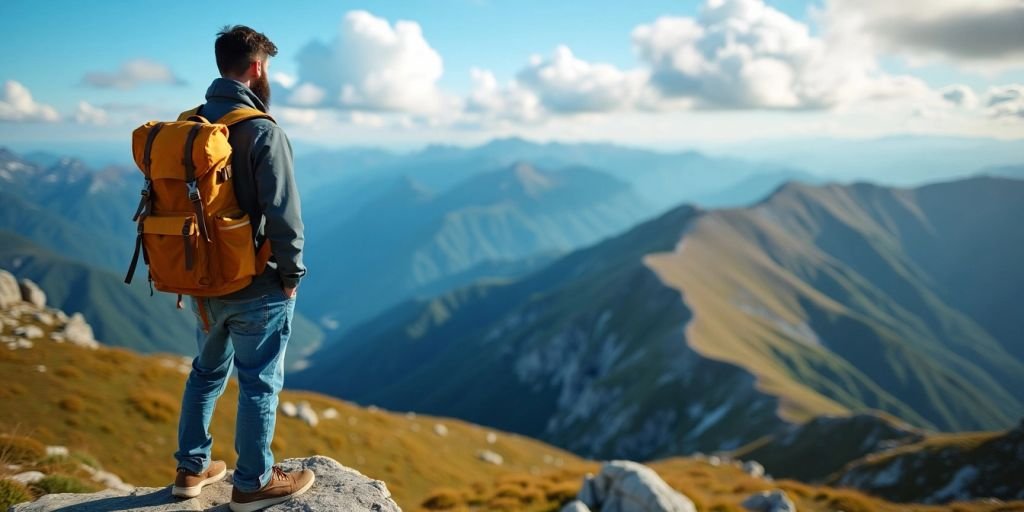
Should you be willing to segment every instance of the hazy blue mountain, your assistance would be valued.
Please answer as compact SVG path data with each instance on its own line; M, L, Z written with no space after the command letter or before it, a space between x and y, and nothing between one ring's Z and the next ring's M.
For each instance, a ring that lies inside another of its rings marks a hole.
M328 345L309 369L291 378L290 384L388 408L451 415L537 437L584 454L603 457L647 458L685 452L737 448L788 423L878 409L919 427L953 430L1006 429L1024 414L1024 344L1014 326L1017 306L1024 302L1024 233L1012 224L1024 214L1024 181L978 178L911 189L894 189L865 184L819 186L789 184L750 208L707 211L682 207L613 238L568 255L518 281L474 285L432 299L406 302L353 329L344 339Z
M322 150L297 158L296 165L301 188L309 198L307 204L320 213L322 204L338 207L332 216L345 217L380 191L380 183L388 183L402 176L408 176L435 192L442 193L474 175L525 161L544 169L578 166L596 168L631 185L650 207L652 215L682 202L698 202L701 198L725 193L745 180L758 175L798 178L804 175L792 165L766 165L750 160L731 157L715 157L693 151L666 152L601 143L537 143L518 138L505 138L474 147L431 145L421 150L401 154L362 149ZM742 200L746 200L752 195L748 191ZM768 193L773 187L761 190Z
M594 242L635 224L650 210L626 183L588 168L573 167L551 172L522 163L484 173L477 173L443 193L436 193L413 178L401 177L350 217L333 226L326 221L318 225L310 224L309 241L308 265L316 272L316 279L307 280L303 287L309 310L346 328L412 296L448 290L484 277L497 278L517 276L533 268L532 264L549 261L550 257Z
M77 159L36 156L36 162L53 162L44 166L22 158L7 150L0 149L0 228L13 231L32 240L42 246L62 254L74 254L76 259L111 270L124 270L134 246L135 231L130 218L137 205L141 180L138 173L128 169L115 167L94 171Z

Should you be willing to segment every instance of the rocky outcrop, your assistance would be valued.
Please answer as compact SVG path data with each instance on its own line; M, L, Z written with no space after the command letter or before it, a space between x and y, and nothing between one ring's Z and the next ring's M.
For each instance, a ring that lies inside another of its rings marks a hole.
M16 278L10 273L0 269L0 308L5 308L22 300L21 293Z
M603 512L696 512L696 507L690 499L671 488L649 467L631 461L612 461L604 464L598 476L588 475L584 480L583 485L576 499L563 507L561 512L588 512L593 509Z
M288 459L280 464L287 471L308 468L316 473L316 482L308 492L290 501L265 509L270 512L372 511L377 512L400 512L400 507L391 499L389 491L383 482L369 478L327 457L315 456L303 459ZM231 481L230 477L205 489L199 497L187 500L178 500L170 495L170 487L158 488L137 488L132 491L111 490L90 494L53 494L44 496L35 502L18 505L12 508L12 512L48 512L62 510L74 510L78 512L100 512L130 510L137 512L153 512L227 510L222 506L230 501Z
M79 345L94 345L96 342L92 328L86 321L81 313L74 313L67 321L63 328L62 333L66 341Z
M69 316L60 310L46 307L46 294L32 281L25 279L19 281L7 271L0 270L0 342L10 350L29 349L45 338L58 343L68 343L89 348L97 348L99 343L95 340L93 330L80 312Z
M37 284L30 280L26 279L21 279L18 282L22 300L41 308L46 306L46 294Z

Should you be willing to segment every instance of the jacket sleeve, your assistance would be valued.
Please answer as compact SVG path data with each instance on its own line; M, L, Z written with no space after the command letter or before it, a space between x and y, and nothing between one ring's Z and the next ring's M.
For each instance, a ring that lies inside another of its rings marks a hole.
M297 286L301 278L307 272L302 260L304 241L300 199L294 176L292 149L289 141L281 128L269 123L266 129L259 132L252 147L254 176L258 201L265 218L264 228L278 272L284 285L288 287Z

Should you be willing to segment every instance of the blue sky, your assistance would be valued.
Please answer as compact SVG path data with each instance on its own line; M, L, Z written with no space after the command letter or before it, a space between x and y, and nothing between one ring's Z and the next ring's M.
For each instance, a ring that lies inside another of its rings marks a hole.
M470 143L493 136L518 135L540 139L594 139L665 145L824 134L839 137L865 137L909 133L1002 137L1024 137L1024 62L1019 36L999 32L1000 20L1021 16L1024 7L1012 0L948 0L942 3L908 0L894 7L882 0L820 0L596 1L576 2L469 0L351 2L347 1L249 2L246 12L229 2L94 2L9 0L0 4L0 36L5 52L0 78L6 89L0 97L0 144L39 141L58 135L61 139L117 140L134 124L195 105L216 72L212 52L213 35L223 24L244 23L265 32L281 48L270 69L280 80L272 107L299 140L329 144L407 145L430 142ZM381 68L409 83L374 88L371 68L342 70L327 78L308 69L346 66L353 60L346 43L368 43L366 59L381 58ZM966 27L993 35L980 52L964 55L955 35L933 34L929 24L984 21L989 14L993 29ZM125 82L123 87L99 86L87 76L116 76L124 64L136 60L175 79ZM315 40L331 47L335 59L300 68L299 53ZM380 41L399 33L398 20L412 21L422 34L388 46ZM349 100L334 100L347 85L356 92ZM771 49L775 40L786 41L784 50ZM417 63L437 56L438 66ZM695 65L690 54L704 52ZM29 93L33 103L17 102Z

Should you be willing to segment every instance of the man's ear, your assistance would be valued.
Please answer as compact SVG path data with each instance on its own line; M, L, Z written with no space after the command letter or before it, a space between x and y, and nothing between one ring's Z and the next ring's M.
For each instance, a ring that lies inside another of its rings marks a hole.
M259 60L255 60L250 63L249 73L252 78L257 79L261 77L265 71L263 64L263 62Z

